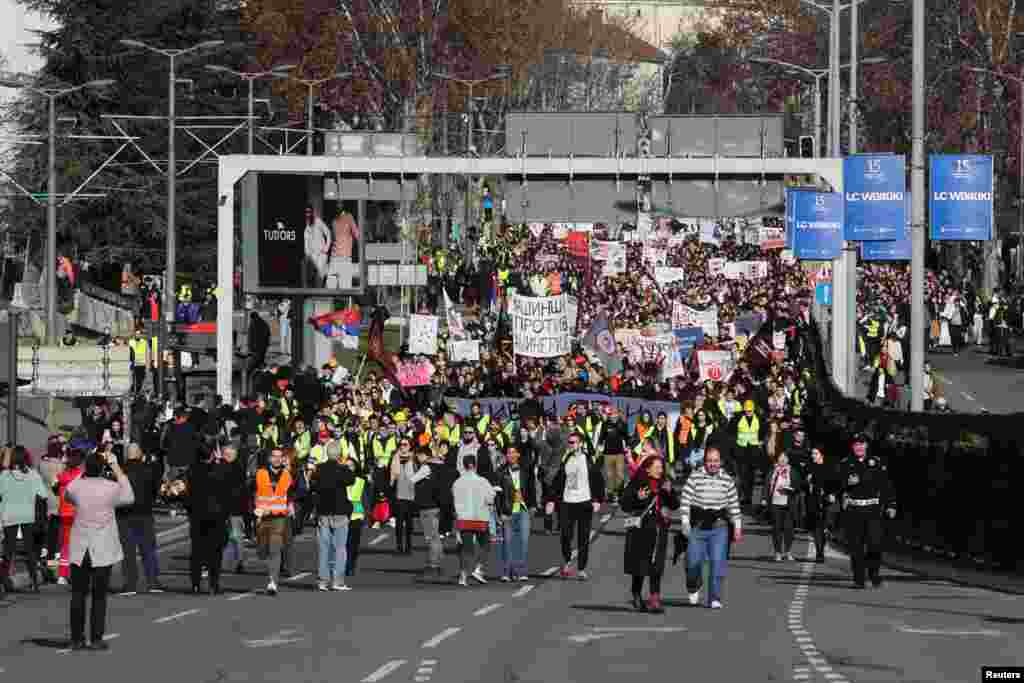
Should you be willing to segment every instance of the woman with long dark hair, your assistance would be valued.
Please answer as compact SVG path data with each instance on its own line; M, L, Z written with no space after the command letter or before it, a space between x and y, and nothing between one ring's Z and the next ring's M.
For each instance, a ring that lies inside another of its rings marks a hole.
M18 446L5 452L3 465L4 469L0 473L0 524L3 528L3 553L7 575L0 577L0 595L6 591L6 582L14 570L19 530L23 539L27 567L34 593L39 591L39 578L37 570L38 550L36 546L36 523L45 521L36 518L41 498L48 503L53 496L46 488L39 473L29 466L29 455L24 447Z
M664 611L661 599L661 579L664 571L671 518L670 511L679 509L679 495L666 474L666 462L660 454L645 456L623 493L620 503L622 511L630 516L626 517L625 573L632 576L632 605L636 610L660 614ZM649 582L649 597L645 604L642 596L643 584L646 577Z

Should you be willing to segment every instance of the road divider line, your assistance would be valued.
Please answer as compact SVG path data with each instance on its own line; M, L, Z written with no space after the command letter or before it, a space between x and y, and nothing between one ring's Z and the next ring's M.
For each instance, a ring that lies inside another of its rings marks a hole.
M967 400L970 401L976 401L976 398L974 397L970 394L966 392L961 392L961 396Z
M373 546L379 544L387 538L388 534L385 533L378 536L370 541L368 545Z
M554 566L542 572L542 575L546 577L550 577L559 571L559 566Z
M657 633L673 633L686 631L687 627L593 627L591 630L595 632L613 632L620 633L633 632L640 633L644 632Z
M375 671L362 679L361 683L376 683L390 675L405 664L407 660L391 660L380 667Z
M232 601L238 601L256 595L256 592L251 591L229 597L227 600Z
M422 644L421 648L436 648L440 643L461 631L461 627L449 627Z
M612 515L610 513L602 516L600 519L601 524L605 524L606 523L611 519Z
M483 616L499 609L504 605L501 603L495 603L486 606L477 610L473 614L473 616Z
M527 585L517 590L514 594L513 592L513 597L518 597L516 598L522 597L529 593L534 587L534 585Z
M295 575L285 580L287 581L298 581L311 575L311 572L302 572Z
M154 622L159 624L166 623L195 614L199 613L200 609L191 609L154 620Z

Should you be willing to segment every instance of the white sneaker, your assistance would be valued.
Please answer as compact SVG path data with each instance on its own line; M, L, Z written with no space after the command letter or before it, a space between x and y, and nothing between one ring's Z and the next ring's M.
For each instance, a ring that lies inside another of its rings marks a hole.
M502 576L501 578L500 576L500 581L504 583L510 583L512 579L508 576Z
M331 587L332 591L340 592L352 590L351 586L344 584L334 583Z
M329 590L327 582L323 581L319 581L317 585L317 589L322 592L326 592Z
M471 576L475 580L481 584L486 584L487 581L480 567L477 567L473 572Z
M712 609L721 609L723 608L723 604L719 601L717 600L713 600L710 605L711 610Z
M459 576L458 585L463 586L468 586L467 576L466 572L462 571Z
M689 593L688 598L689 604L695 606L699 604L700 598L700 592Z
M57 583L57 585L64 586L68 585L68 579L64 577L59 577Z
M786 556L786 560L791 562L796 560L792 553L787 553Z
M392 527L390 528L395 528L396 524L396 522L394 518L393 518L388 521L388 526Z
M521 575L516 579L520 582L526 582L530 580L529 576L525 575Z
M780 553L775 553L774 556L774 561L777 562L781 562L783 558L782 554Z
M272 581L268 583L267 589L267 593L272 596L276 596L277 592L277 586L275 582Z

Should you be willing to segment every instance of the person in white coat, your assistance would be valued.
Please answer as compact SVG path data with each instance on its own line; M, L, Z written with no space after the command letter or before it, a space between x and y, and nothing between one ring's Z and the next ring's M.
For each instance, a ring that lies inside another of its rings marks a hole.
M313 287L320 288L324 286L327 270L328 259L331 247L331 234L327 225L313 207L307 207L305 214L306 223L305 230L305 252L307 261L313 266L314 271L308 275Z
M477 460L475 455L467 455L462 458L463 471L452 487L452 491L456 521L456 534L458 541L460 565L459 585L467 586L467 568L473 565L472 578L483 585L487 582L484 575L483 560L488 541L490 519L495 497L495 486L476 472Z

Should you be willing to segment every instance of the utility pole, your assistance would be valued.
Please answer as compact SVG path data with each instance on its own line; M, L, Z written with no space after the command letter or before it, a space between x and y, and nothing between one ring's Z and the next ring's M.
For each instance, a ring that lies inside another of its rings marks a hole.
M911 355L909 366L911 385L911 410L917 412L923 410L923 380L925 315L924 300L925 234L925 160L924 138L925 126L925 92L924 33L925 15L924 0L913 0L912 17L912 171L911 175L912 211L911 229L912 249L911 272L911 319L910 323Z
M295 68L294 63L273 67L269 70L257 72L240 72L225 66L217 65L207 65L206 69L213 72L228 74L247 82L248 87L247 130L248 135L247 146L247 153L250 155L254 154L254 81L264 78L273 78L285 76L285 72Z

